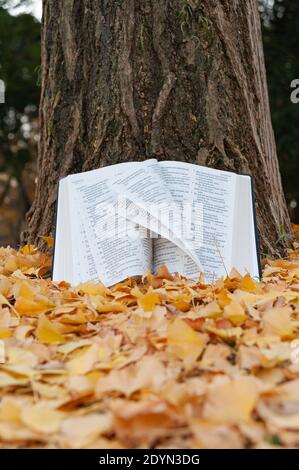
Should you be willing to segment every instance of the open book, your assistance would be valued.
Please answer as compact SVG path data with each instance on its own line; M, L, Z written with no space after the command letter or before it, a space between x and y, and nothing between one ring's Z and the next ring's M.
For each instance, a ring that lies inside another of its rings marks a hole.
M91 280L101 280L107 287L132 276L144 275L148 271L155 273L160 265L166 264L170 272L175 272L194 280L198 279L200 272L204 272L209 282L229 273L234 266L242 275L248 272L254 277L260 276L258 245L251 177L181 162L167 161L159 162L153 159L142 162L128 162L68 176L59 181L53 274L53 281L65 280L74 285Z

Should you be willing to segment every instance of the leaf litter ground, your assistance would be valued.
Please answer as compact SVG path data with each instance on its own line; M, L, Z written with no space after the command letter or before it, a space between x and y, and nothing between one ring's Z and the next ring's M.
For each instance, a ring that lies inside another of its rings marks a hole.
M138 280L131 279L107 289L103 284L85 283L73 288L65 282L55 283L44 277L51 264L50 257L31 246L23 247L19 252L9 248L0 248L0 403L0 447L7 448L252 448L299 447L299 243L285 260L266 261L261 283L247 275L243 277L233 270L227 278L208 285L202 276L198 282L192 282L177 275L173 276L162 266L156 276L148 275Z

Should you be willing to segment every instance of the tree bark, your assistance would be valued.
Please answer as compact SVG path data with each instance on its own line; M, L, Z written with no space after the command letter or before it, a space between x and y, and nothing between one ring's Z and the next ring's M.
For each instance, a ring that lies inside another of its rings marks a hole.
M252 174L255 179L258 224L263 251L271 255L282 254L287 245L287 239L280 237L282 226L288 233L290 224L282 188L270 115L258 5L257 0L43 0L44 13L42 23L42 88L40 118L41 136L39 155L39 174L35 201L28 215L28 231L25 235L28 241L35 241L38 235L48 234L52 229L58 179L70 173L80 172L123 161L153 158L185 161L227 170Z

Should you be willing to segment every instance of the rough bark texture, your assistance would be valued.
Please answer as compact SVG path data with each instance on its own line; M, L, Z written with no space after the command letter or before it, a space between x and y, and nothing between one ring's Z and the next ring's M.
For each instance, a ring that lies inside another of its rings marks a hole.
M43 0L44 12L42 24L42 59L41 138L39 157L39 176L35 202L28 215L28 232L24 237L32 241L39 235L48 234L52 229L58 179L62 176L128 160L141 160L149 158L180 160L232 171L250 173L255 177L258 221L263 251L273 255L284 252L286 240L277 243L282 225L289 231L289 220L280 180L275 144L270 117L258 5L257 0Z

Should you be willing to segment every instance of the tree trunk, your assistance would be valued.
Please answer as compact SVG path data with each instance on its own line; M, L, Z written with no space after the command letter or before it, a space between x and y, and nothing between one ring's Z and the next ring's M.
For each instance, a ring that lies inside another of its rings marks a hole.
M290 228L288 214L282 189L269 108L260 23L257 0L43 0L44 12L42 24L42 89L40 119L41 123L41 138L39 154L39 174L35 201L28 215L28 232L25 236L30 242L52 230L57 183L62 176L128 160L143 160L149 158L180 160L232 171L252 174L255 179L258 221L263 251L271 255L282 254L288 242L284 239L279 241L282 226L288 232Z

